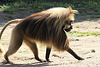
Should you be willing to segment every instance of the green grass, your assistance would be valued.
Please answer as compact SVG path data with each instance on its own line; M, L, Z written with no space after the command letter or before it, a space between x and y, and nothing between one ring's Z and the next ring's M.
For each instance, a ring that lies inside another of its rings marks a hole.
M16 11L21 11L19 10L24 11L26 9L28 9L28 5L27 7L28 4L24 2L14 2L12 3L7 3L2 6L0 6L1 9L5 12L12 13Z
M91 15L90 18L100 18L100 15Z
M77 25L76 28L80 28L80 25Z
M6 43L2 43L2 45L9 45Z
M82 32L74 31L70 31L72 32L68 32L67 34L71 34L76 37L80 37L87 36L96 36L100 37L100 32Z
M14 16L12 14L8 14L4 16L4 20L9 20L13 19Z
M37 1L29 3L25 2L21 2L23 1L19 2L8 3L4 5L2 5L1 4L0 9L1 7L4 12L12 13L18 11L31 10L33 10L37 12L38 11L44 10L49 8L56 7L66 7L70 6L73 7L73 5L72 4L68 4L64 3L66 4L54 2L53 3L49 2L39 2Z
M100 15L99 10L100 12L100 1L97 2L93 1L88 1L90 2L84 1L80 2L76 1L72 3L68 3L56 2L37 2L39 1L25 2L21 1L19 2L7 3L3 5L0 5L0 8L5 12L12 13L18 11L23 11L27 10L31 11L29 10L37 12L40 11L50 8L55 7L66 7L70 6L75 9L79 10L83 15L86 15L86 13L91 14L99 15L98 14ZM92 11L96 11L97 12L92 12Z

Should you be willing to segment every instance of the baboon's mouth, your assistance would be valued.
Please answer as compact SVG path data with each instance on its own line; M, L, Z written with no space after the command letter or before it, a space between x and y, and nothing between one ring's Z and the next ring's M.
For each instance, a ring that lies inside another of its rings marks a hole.
M64 30L67 32L68 32L72 31L70 30L73 29L73 28L71 24L70 27Z

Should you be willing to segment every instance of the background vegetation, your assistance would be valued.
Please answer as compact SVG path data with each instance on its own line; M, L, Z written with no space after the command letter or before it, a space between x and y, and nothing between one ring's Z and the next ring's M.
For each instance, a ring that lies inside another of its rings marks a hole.
M4 12L13 13L19 11L26 11L24 10L30 11L30 12L34 10L34 12L36 12L50 8L55 7L66 7L70 6L75 9L79 10L80 13L84 14L88 13L89 14L93 14L97 15L100 14L100 1L98 0L62 0L64 1L58 0L33 0L35 1L31 0L26 1L28 0L1 0L0 5L1 3L0 7Z

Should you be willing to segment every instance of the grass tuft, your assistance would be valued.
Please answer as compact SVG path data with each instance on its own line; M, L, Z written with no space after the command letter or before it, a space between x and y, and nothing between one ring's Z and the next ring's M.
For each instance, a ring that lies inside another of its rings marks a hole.
M99 36L100 38L100 32L82 32L74 31L70 31L72 32L68 32L67 34L71 34L77 37L90 36Z

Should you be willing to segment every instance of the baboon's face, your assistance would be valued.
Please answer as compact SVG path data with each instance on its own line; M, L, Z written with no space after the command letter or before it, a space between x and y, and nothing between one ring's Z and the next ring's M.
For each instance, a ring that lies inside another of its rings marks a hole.
M74 14L70 14L66 19L64 23L63 30L65 30L67 32L71 31L71 29L73 29L72 25L71 24L74 20Z
M72 25L70 24L74 21L71 20L69 21L65 21L65 25L64 23L63 30L65 30L67 32L71 31L71 29L73 29Z

